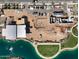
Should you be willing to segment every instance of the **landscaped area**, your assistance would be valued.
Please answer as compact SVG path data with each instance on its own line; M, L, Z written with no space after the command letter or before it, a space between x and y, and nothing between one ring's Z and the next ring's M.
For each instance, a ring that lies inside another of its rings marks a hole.
M71 48L75 47L78 43L78 38L73 36L71 33L65 42L61 44L61 48Z
M38 45L37 48L40 54L46 57L51 57L56 54L59 50L59 45Z
M77 27L76 25L74 28L73 26L72 33L76 36L78 36L78 32Z

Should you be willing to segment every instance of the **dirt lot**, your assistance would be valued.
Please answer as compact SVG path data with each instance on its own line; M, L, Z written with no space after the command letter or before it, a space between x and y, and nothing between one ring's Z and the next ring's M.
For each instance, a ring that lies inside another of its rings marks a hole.
M17 19L25 15L26 16L28 16L28 21L30 22L30 26L32 26L31 30L30 28L31 33L27 34L26 32L26 38L29 38L27 39L32 38L34 39L32 40L44 41L48 40L55 41L59 41L64 38L67 37L68 33L66 32L67 28L68 27L56 27L58 26L54 24L50 24L49 21L49 15L47 16L42 17L44 16L37 17L33 16L34 15L27 13L29 12L22 11L24 12L20 11L21 12L14 10L4 10L5 15L6 17L10 16L14 16L14 20L18 23L16 24L22 24L25 22L23 20L19 20Z

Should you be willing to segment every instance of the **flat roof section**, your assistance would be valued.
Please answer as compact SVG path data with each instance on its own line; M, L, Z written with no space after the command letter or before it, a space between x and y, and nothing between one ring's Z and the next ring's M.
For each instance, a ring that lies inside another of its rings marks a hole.
M26 38L26 25L17 25L17 38Z
M5 39L14 40L16 39L16 25L6 25L6 29L3 29L3 33L2 31L3 35L4 36L7 38Z
M6 28L2 29L2 36L5 36L6 39L11 40L16 40L18 38L26 38L26 25L6 25Z

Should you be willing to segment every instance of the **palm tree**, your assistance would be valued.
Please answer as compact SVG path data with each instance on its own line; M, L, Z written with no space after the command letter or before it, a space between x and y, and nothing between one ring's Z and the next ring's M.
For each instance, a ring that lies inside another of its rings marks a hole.
M38 0L33 0L33 2L37 2L36 1L38 2Z
M4 6L3 4L3 8L6 9L7 9L7 4L6 2Z
M11 5L10 7L10 2L8 5L7 3L7 8L10 9Z

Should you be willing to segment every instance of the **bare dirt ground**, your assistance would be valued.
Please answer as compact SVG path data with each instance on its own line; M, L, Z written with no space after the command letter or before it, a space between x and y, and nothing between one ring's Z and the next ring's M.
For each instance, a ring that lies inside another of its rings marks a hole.
M62 39L67 37L68 33L65 31L69 28L67 26L73 27L71 26L74 24L69 25L67 24L63 24L63 26L57 26L57 24L50 24L49 21L49 14L48 16L44 16L43 18L43 16L37 17L33 16L33 15L28 13L28 12L25 11L21 12L22 11L19 12L15 10L4 10L5 15L6 17L10 16L14 16L14 20L18 23L16 24L22 24L25 22L23 20L19 20L17 19L23 16L23 15L28 16L28 21L30 22L30 26L32 26L31 30L30 28L31 33L27 34L26 32L26 38L30 39L31 37L33 40L42 41L50 40L53 41L58 41L58 42Z

